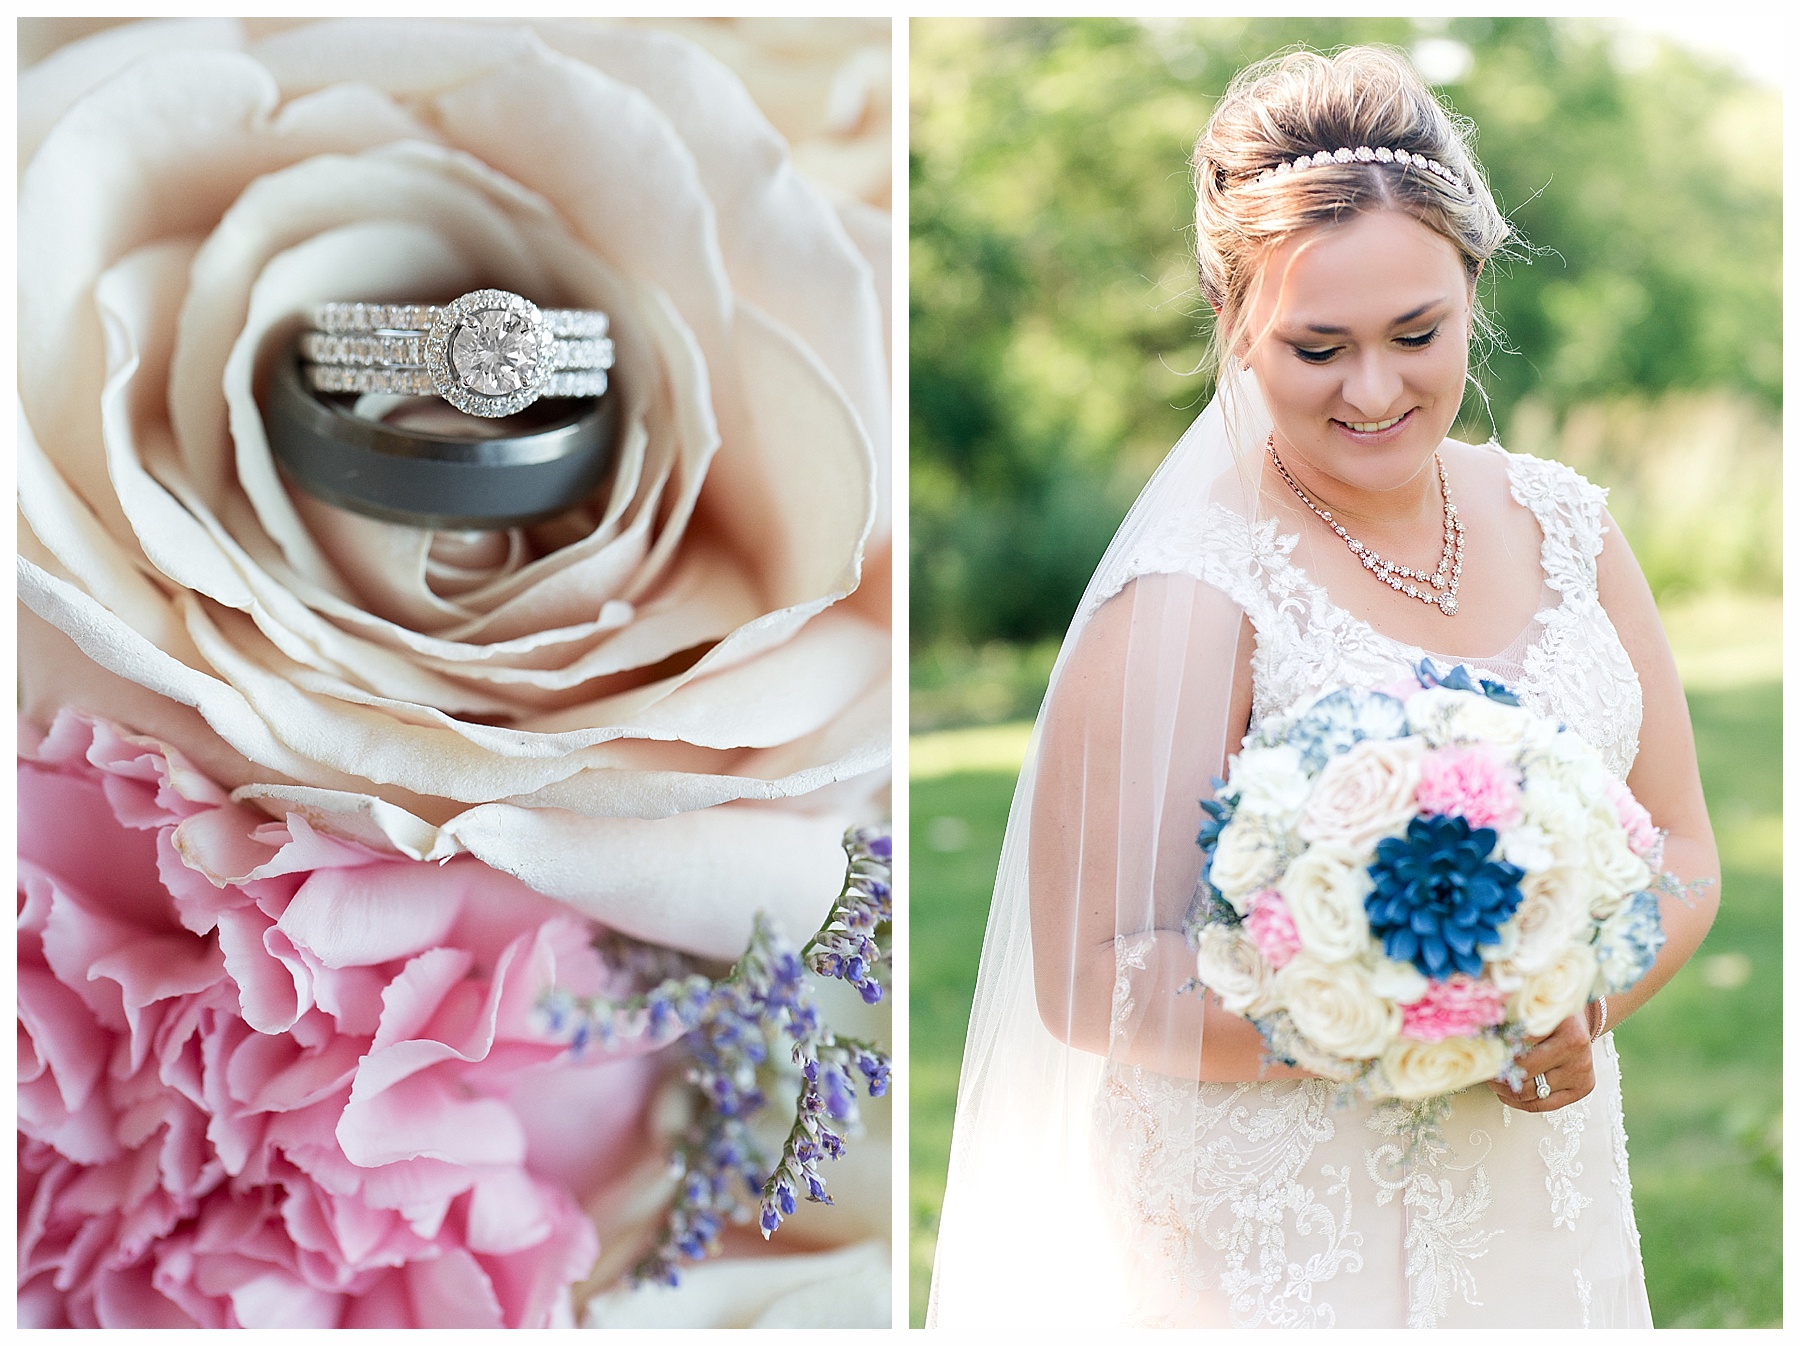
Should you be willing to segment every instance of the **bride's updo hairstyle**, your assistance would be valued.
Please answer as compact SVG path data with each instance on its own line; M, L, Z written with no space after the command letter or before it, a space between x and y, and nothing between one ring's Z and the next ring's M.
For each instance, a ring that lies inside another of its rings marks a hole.
M1220 361L1243 337L1238 329L1268 252L1296 232L1342 223L1363 212L1388 209L1405 212L1451 242L1472 282L1484 262L1501 248L1510 234L1471 149L1472 124L1447 112L1404 58L1381 48L1353 47L1330 56L1302 50L1269 59L1240 72L1218 104L1196 145L1191 162L1196 192L1196 245L1200 287L1219 315L1213 348ZM1474 309L1475 331L1491 335L1478 304Z

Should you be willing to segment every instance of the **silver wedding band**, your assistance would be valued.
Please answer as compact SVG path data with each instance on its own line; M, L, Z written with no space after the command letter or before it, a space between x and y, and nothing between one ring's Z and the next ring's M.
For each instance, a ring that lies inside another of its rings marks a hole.
M335 302L316 305L310 314L313 328L300 338L307 383L319 392L439 396L464 413L491 418L512 415L544 397L597 397L605 392L615 356L606 314L597 310L541 309L523 297L502 289L473 290L446 305Z
M1541 1101L1548 1098L1552 1091L1544 1074L1537 1074L1535 1078L1535 1090L1537 1099Z

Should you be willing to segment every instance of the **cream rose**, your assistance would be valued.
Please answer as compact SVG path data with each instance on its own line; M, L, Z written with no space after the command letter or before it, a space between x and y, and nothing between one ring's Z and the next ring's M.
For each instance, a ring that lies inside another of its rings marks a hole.
M1445 1038L1435 1043L1401 1039L1381 1055L1380 1066L1395 1096L1405 1099L1420 1099L1453 1093L1495 1077L1506 1059L1506 1047L1496 1035Z
M1330 760L1318 777L1298 823L1298 834L1309 842L1327 844L1346 852L1367 853L1381 837L1399 834L1418 809L1413 797L1418 786L1423 745L1417 737L1386 740L1364 740Z
M1224 1008L1235 1014L1257 1017L1271 1010L1274 973L1267 961L1241 929L1214 923L1205 927L1201 934L1197 952L1197 977L1202 984L1216 994Z
M1398 1006L1376 994L1369 970L1359 962L1325 963L1302 952L1276 973L1275 988L1280 1002L1288 1011L1296 1028L1320 1050L1342 1058L1361 1059L1377 1057L1398 1035L1403 1017Z
M852 201L834 205L793 171L780 140L728 69L668 34L588 24L525 26L380 20L304 24L258 38L232 22L123 28L59 50L20 79L19 284L22 706L40 724L64 706L96 712L175 745L244 800L416 858L472 854L632 935L718 957L740 952L759 906L797 934L815 927L837 887L841 827L877 804L887 772L891 662L883 469L888 457L887 217ZM256 398L270 366L315 300L448 297L485 283L612 315L621 424L613 474L582 510L550 526L476 538L381 523L322 505L288 488L273 466Z
M1314 845L1291 863L1276 885L1290 911L1306 952L1325 962L1339 962L1368 952L1371 935L1363 901L1373 886L1365 864L1348 852L1323 843Z
M1589 811L1588 867L1595 883L1589 910L1597 918L1609 917L1629 895L1646 887L1654 876L1646 862L1631 849L1629 838L1610 803L1603 802Z
M1594 890L1592 879L1583 867L1553 867L1525 876L1519 883L1521 900L1510 919L1501 925L1503 973L1525 977L1543 970L1569 945L1589 929L1589 903Z
M1518 1020L1531 1035L1547 1034L1565 1019L1576 1013L1586 1003L1594 987L1598 968L1596 957L1591 947L1585 944L1565 947L1544 969L1527 977L1508 1003L1508 1018Z
M1282 854L1275 841L1260 825L1254 817L1235 818L1222 830L1213 856L1207 880L1243 915L1248 911L1248 895L1272 882L1281 871Z

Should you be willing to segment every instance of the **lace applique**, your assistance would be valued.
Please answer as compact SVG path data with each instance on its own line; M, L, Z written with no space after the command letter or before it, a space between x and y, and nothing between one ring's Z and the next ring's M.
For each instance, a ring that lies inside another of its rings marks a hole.
M1622 1109L1614 1107L1611 1111L1614 1167L1611 1177L1615 1194L1624 1213L1626 1229L1634 1257L1638 1259L1641 1277L1641 1256L1640 1237L1632 1207L1627 1147L1627 1135L1624 1127ZM1600 1046L1616 1078L1619 1066L1616 1047L1610 1032L1603 1035Z
M1330 1112L1337 1089L1320 1081L1193 1085L1129 1066L1110 1070L1101 1098L1104 1168L1125 1208L1131 1244L1139 1265L1156 1279L1196 1276L1194 1238L1220 1258L1217 1272L1198 1276L1199 1290L1226 1294L1232 1326L1327 1327L1336 1323L1336 1312L1316 1289L1337 1275L1362 1269L1361 1234L1354 1230L1350 1167L1319 1166L1325 1193L1301 1180L1318 1147L1336 1134Z
M1336 1132L1329 1112L1337 1091L1322 1082L1267 1082L1255 1087L1255 1107L1235 1093L1223 1121L1233 1135L1202 1142L1208 1160L1197 1175L1196 1192L1202 1239L1225 1257L1219 1285L1228 1295L1233 1326L1324 1327L1335 1325L1335 1311L1312 1292L1341 1271L1361 1270L1361 1235L1353 1231L1348 1168L1319 1170L1332 1181L1325 1194L1340 1198L1335 1212L1300 1179L1316 1147ZM1288 1243L1289 1234L1310 1236L1320 1244L1302 1261Z
M1577 1182L1584 1168L1577 1157L1589 1108L1588 1102L1584 1100L1543 1115L1553 1134L1544 1136L1537 1148L1548 1170L1544 1183L1550 1197L1553 1227L1566 1227L1572 1231L1582 1210L1593 1201L1580 1191Z
M1148 952L1153 941L1153 935L1145 934L1132 937L1120 937L1115 942L1115 978L1112 997L1109 1030L1109 1046L1125 1035L1128 1021L1136 1005L1132 997L1132 971L1146 970Z
M1591 1326L1591 1306L1592 1284L1578 1267L1573 1272L1577 1294L1582 1313L1581 1327L1585 1329Z
M1365 1122L1369 1130L1393 1139L1366 1154L1367 1174L1377 1186L1376 1204L1386 1205L1398 1195L1408 1212L1405 1243L1409 1295L1407 1327L1435 1327L1446 1315L1452 1290L1471 1306L1481 1306L1471 1262L1485 1253L1489 1242L1503 1230L1479 1226L1492 1201L1487 1173L1478 1159L1458 1162L1439 1125L1428 1121L1427 1105L1390 1102L1375 1105ZM1468 1148L1482 1156L1491 1143L1484 1131L1470 1131ZM1459 1195L1450 1173L1469 1172L1468 1184Z

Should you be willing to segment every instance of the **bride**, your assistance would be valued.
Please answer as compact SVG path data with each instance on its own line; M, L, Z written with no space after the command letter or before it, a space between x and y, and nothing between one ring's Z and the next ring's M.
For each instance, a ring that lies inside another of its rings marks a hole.
M1718 869L1683 694L1646 582L1595 488L1563 465L1446 439L1463 397L1471 340L1483 327L1474 281L1508 235L1462 130L1400 57L1370 49L1288 55L1239 75L1194 150L1200 285L1217 312L1218 394L1145 489L1098 569L1063 647L1011 810L968 1039L932 1291L933 1325L1649 1326L1611 1031L1670 979L1700 943L1716 910ZM1337 687L1393 684L1425 657L1506 682L1529 706L1583 735L1667 832L1663 865L1701 895L1661 904L1668 944L1633 990L1592 1002L1524 1056L1525 1091L1494 1082L1458 1093L1441 1127L1423 1127L1415 1106L1342 1102L1334 1084L1267 1061L1256 1029L1189 984L1196 963L1181 928L1199 879L1201 806L1237 744L1263 717Z

